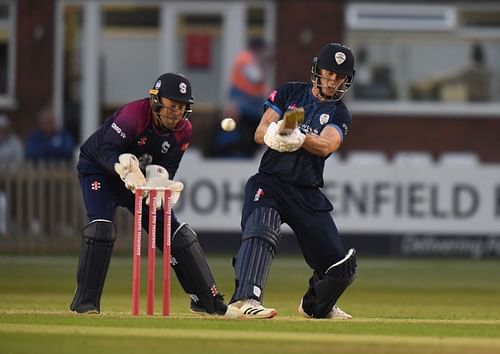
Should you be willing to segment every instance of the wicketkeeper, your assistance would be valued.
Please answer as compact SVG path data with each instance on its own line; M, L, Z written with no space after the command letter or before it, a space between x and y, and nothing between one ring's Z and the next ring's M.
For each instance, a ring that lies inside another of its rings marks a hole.
M173 180L183 156L191 141L192 126L188 118L192 110L193 100L190 81L181 74L166 73L159 77L150 91L149 97L126 104L107 118L102 126L84 142L81 148L77 169L89 222L82 230L81 247L77 273L77 289L69 309L77 313L100 313L100 301L117 231L113 221L117 207L122 206L134 213L134 190L142 186L167 187L172 190L172 205L176 203L183 189L183 183ZM188 224L179 222L172 210L171 217L171 263L182 287L191 297L191 310L200 313L224 315L226 308L194 231ZM156 244L159 249L163 250L163 213L157 213L157 227ZM149 199L146 197L142 219L143 228L147 228ZM164 201L160 199L156 207L161 208Z

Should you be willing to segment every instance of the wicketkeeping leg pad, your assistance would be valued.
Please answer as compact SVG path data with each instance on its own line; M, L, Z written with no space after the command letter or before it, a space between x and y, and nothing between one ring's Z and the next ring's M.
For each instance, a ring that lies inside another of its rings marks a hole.
M76 311L88 305L93 306L99 311L100 309L100 300L112 253L114 243L116 239L116 227L111 221L105 220L94 220L85 226L82 231L81 246L77 274L77 289L70 307L71 311Z
M281 239L280 229L281 223L281 218L277 211L272 208L262 207L254 210L247 220L244 229L239 250L234 262L234 267L236 275L236 289L230 302L234 302L241 299L247 299L252 298L262 302L263 291L271 266L272 260L276 254L279 243Z
M172 254L171 263L178 279L185 292L189 294L193 300L198 303L209 313L214 313L219 311L218 306L221 306L220 302L221 298L213 276L205 257L204 253L198 241L197 235L191 227L187 224L182 224L174 233L172 241Z

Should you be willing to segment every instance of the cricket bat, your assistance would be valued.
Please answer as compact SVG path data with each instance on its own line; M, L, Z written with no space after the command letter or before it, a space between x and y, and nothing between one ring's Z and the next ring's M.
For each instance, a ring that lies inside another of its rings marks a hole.
M300 124L304 121L304 108L298 108L286 111L283 117L283 122L280 127L279 132L280 135L290 135L298 126Z

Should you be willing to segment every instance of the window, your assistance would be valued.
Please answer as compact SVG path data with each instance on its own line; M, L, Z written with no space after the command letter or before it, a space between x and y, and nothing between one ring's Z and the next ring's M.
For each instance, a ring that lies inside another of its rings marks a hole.
M398 113L411 112L435 114L466 114L472 111L498 115L500 103L500 53L500 6L489 7L469 5L454 6L361 4L353 4L347 7L346 17L347 29L347 42L355 54L357 71L355 81L349 97L355 107L376 113L391 110Z
M151 28L152 29L156 29L159 25L159 9L155 6L132 5L120 4L116 4L114 5L109 5L103 6L104 25L108 27L124 28L128 30L132 28L143 29Z
M138 98L147 96L147 92L158 75L158 68L160 25L160 10L158 4L142 2L134 2L118 1L111 4L102 5L102 17L101 58L103 106L107 110L113 110L125 103Z
M0 105L5 105L12 104L14 87L14 75L15 71L14 64L14 54L15 46L14 35L15 13L15 2L13 1L0 3Z

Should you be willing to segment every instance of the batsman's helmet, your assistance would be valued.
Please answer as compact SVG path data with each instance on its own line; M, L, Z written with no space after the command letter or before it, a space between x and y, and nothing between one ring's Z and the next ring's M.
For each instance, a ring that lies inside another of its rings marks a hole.
M340 100L350 87L354 79L355 72L354 65L354 57L350 49L346 45L335 43L329 43L324 46L313 60L311 71L311 80L313 84L318 86L320 95L326 99L335 101ZM334 95L335 96L326 96L320 82L320 78L322 78L321 69L325 69L332 72L343 75L346 77L345 81L341 84Z
M154 86L149 92L151 100L153 112L157 113L160 111L161 107L160 97L164 97L179 102L186 103L186 108L183 118L188 118L192 111L191 105L194 104L194 100L192 96L191 83L183 74L165 73L156 80Z

